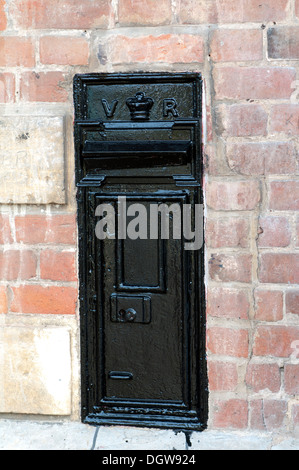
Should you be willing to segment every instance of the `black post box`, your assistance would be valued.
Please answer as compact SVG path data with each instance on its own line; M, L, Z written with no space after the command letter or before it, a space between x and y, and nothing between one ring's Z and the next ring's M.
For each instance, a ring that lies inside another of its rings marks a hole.
M205 429L207 418L207 385L205 351L204 266L202 239L202 203L201 112L202 82L199 74L187 73L175 74L135 73L131 74L97 74L77 75L74 80L76 177L78 207L82 391L82 418L84 422L94 424L114 424L163 427L190 430Z

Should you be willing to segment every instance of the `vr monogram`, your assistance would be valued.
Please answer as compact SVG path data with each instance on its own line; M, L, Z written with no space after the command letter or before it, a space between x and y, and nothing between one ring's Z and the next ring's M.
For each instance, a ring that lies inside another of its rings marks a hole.
M154 101L151 97L146 97L143 92L137 92L135 96L126 100L126 104L129 108L131 119L137 121L144 120L148 120L150 117L150 111L154 105ZM178 117L179 115L177 108L177 101L173 98L167 98L163 100L163 108L162 112L164 117L166 117L170 114L174 117ZM116 111L119 102L117 99L109 103L106 99L102 99L102 105L105 112L107 118L112 118Z

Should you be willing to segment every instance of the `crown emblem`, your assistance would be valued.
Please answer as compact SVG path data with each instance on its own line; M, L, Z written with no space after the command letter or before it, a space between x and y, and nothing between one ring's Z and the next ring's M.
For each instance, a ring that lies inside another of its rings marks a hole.
M146 95L142 92L137 92L134 98L129 98L126 102L126 103L129 108L132 120L147 120L149 119L150 111L154 103L153 99L145 96Z

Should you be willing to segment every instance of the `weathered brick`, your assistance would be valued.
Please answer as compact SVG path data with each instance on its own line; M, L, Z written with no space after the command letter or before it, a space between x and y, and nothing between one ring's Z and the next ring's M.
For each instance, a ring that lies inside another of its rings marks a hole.
M269 208L276 210L299 210L299 181L272 181L270 184L270 197Z
M299 404L294 404L292 407L291 416L293 424L294 428L295 427L299 426Z
M290 313L299 315L299 290L297 289L286 290L286 313Z
M225 62L246 61L261 60L263 57L263 35L261 30L252 30L254 29L246 30L245 29L239 30L234 30L229 29L225 30L216 30L213 35L210 48L211 48L211 57L214 62Z
M108 28L113 13L111 0L90 0L82 2L81 0L64 0L63 4L58 6L56 0L15 0L10 3L10 15L14 18L18 28L27 29L71 29Z
M299 340L299 328L292 326L275 326L259 326L256 331L253 347L253 355L258 356L289 357L294 351L292 345Z
M7 250L5 251L0 251L0 279L10 281L19 279L24 280L36 277L36 272L37 262L36 257L32 251L28 250Z
M40 271L41 279L46 279L56 281L77 281L76 271L75 258L75 253L66 251L45 250L40 253Z
M7 244L12 243L12 238L9 220L9 217L6 215L1 215L0 213L0 244Z
M250 143L232 144L227 145L227 157L229 165L234 171L244 175L259 175L282 174L293 174L296 170L296 151L292 142L248 142Z
M279 291L273 290L264 290L258 289L254 291L255 303L255 319L262 321L275 322L283 319L283 293Z
M285 247L290 245L291 239L291 230L289 220L285 217L268 216L264 216L259 218L259 232L258 245L261 247Z
M296 245L298 248L299 244L299 217L297 218L296 229Z
M40 39L40 57L41 63L46 64L69 65L88 65L89 55L89 45L87 40L83 38L71 37L65 37L45 36Z
M45 314L55 314L64 315L75 314L76 310L76 305L78 293L76 289L72 287L50 286L46 287L39 285L22 285L18 287L12 287L13 294L13 298L10 311L20 313Z
M172 17L171 0L160 0L157 8L157 0L119 0L119 5L118 18L120 25L124 26L141 25L159 25L170 24Z
M280 104L272 107L270 115L270 123L271 132L285 133L288 135L299 135L299 104Z
M222 124L228 135L233 137L250 136L267 136L268 115L262 106L254 104L250 105L246 104L236 104L222 108L222 113L225 113Z
M265 425L267 431L276 431L280 428L282 428L286 419L287 413L287 402L283 400L275 400L265 399L263 403L263 409L264 413L263 413Z
M212 248L229 247L239 247L243 248L248 247L249 239L249 223L247 219L242 219L234 217L228 217L230 218L212 219L207 220L205 232L206 234L206 240L207 246Z
M258 0L219 0L216 2L213 0L185 0L180 2L180 14L181 22L186 24L209 23L225 23L248 22L263 22L284 20L286 17L288 4L288 0L267 0L262 3Z
M67 100L68 96L67 90L62 86L65 81L65 74L61 72L54 72L26 72L21 75L20 96L23 101L52 102L63 102Z
M207 336L207 348L210 353L220 355L236 357L248 357L249 338L248 331L244 329L235 329L215 326L208 329Z
M285 389L286 393L290 395L298 395L299 393L299 364L286 364L285 367L284 371Z
M263 418L263 400L261 399L257 399L255 400L251 400L250 403L250 410L249 425L250 429L261 430L265 430L265 424Z
M299 32L297 26L289 26L285 27L279 27L269 28L267 32L268 44L268 57L274 59L299 59Z
M299 0L295 0L295 13L298 18L299 18Z
M216 400L213 407L213 428L225 428L242 429L247 428L248 420L248 404L246 400L238 399L231 399L227 400Z
M0 286L0 314L6 314L8 310L7 297L6 291L6 287L4 286Z
M238 382L238 378L237 365L233 363L222 362L214 361L208 361L209 390L214 391L233 391L236 389Z
M6 14L4 9L5 5L5 0L0 0L0 31L5 30L7 25L7 21Z
M0 103L5 103L14 102L15 100L15 76L11 73L0 73Z
M76 219L74 214L61 214L49 216L37 215L15 216L16 238L17 242L28 244L44 244L42 243L51 244L67 244L74 245L76 237Z
M246 376L245 380L247 385L255 392L258 392L264 390L268 390L274 393L280 391L281 381L279 366L276 364L259 364L249 363L247 369Z
M227 99L279 99L290 98L293 91L292 85L296 77L295 69L290 67L274 67L270 68L262 67L250 67L220 66L215 68L214 73L214 82L217 100Z
M229 282L239 282L250 283L252 280L252 256L248 254L241 254L212 254L209 263L209 272L211 279L216 281Z
M260 263L259 278L260 282L265 283L276 283L295 284L299 283L299 254L285 253L263 253L260 257Z
M239 289L228 288L222 287L216 287L208 289L207 300L207 314L213 317L224 318L244 319L248 319L248 315L250 307L250 305L246 291Z
M172 63L180 63L203 62L204 56L204 42L202 37L198 35L184 34L166 34L157 36L128 37L121 35L112 38L108 43L108 57L112 64L133 63L157 63L161 62Z
M8 36L0 38L0 67L12 67L16 66L33 67L35 63L35 56L34 45L32 39L24 37L18 37Z
M214 210L251 210L255 208L260 201L260 192L259 183L256 181L212 181L207 184L206 195L207 205Z

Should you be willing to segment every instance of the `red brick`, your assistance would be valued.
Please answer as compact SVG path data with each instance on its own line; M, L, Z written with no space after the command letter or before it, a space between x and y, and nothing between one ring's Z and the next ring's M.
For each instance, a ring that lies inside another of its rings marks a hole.
M209 263L210 269L209 271L211 279L216 281L231 282L239 282L250 283L252 280L252 256L248 254L241 254L212 254Z
M10 15L15 19L17 27L24 29L81 29L108 28L112 12L111 0L90 0L86 1L78 0L64 0L62 4L58 6L57 0L13 0L10 6Z
M237 365L233 363L209 361L208 366L209 386L209 390L214 391L234 391L238 384L238 380Z
M289 221L286 217L281 217L265 216L259 218L259 232L258 245L261 247L285 247L290 245L291 239L291 230L290 226Z
M23 285L18 287L12 287L13 297L11 308L11 312L21 313L44 314L57 314L61 315L76 314L76 305L78 293L76 288L70 287L61 287L55 286L45 287L38 285Z
M37 264L36 257L32 251L28 250L21 251L17 250L9 250L5 251L0 251L0 279L6 280L8 281L20 279L23 280L33 278L36 276L36 268Z
M63 102L67 101L68 93L66 89L62 87L62 86L65 81L65 74L61 72L42 72L38 73L32 72L28 72L21 75L20 97L24 101L49 102Z
M76 217L72 214L61 214L50 216L36 215L18 216L15 218L16 236L17 243L18 242L34 245L42 243L49 244L67 244L74 245L76 236Z
M255 319L262 321L275 322L283 319L283 293L279 291L267 290L255 290L255 304L256 308L255 313Z
M297 76L294 68L280 67L274 67L270 68L262 67L246 67L224 66L215 68L214 75L214 83L216 94L216 99L279 99L290 98L293 91L292 85Z
M224 428L243 429L247 427L248 421L248 404L246 400L236 399L231 399L227 400L216 400L213 409L213 428Z
M249 340L248 331L243 329L234 329L222 327L209 327L207 334L207 348L210 353L220 355L238 357L248 357L248 350Z
M4 286L0 286L0 314L4 314L7 313L8 309L7 302L6 287Z
M0 67L12 67L16 66L33 67L35 63L35 56L34 45L32 39L23 37L16 37L9 36L0 38Z
M128 37L120 35L112 38L108 44L108 51L110 50L109 60L114 64L130 63L180 63L203 62L204 58L204 43L203 38L197 35L183 34L176 35L168 34L157 36Z
M5 215L1 215L0 213L0 244L7 244L12 243L12 238L9 220L9 217Z
M265 426L267 431L276 431L284 425L286 419L287 413L287 402L283 400L275 400L265 399L263 405Z
M216 287L208 289L207 302L207 315L214 317L225 318L244 319L248 319L248 314L250 306L247 293L243 290L230 288L220 287Z
M267 32L268 46L268 57L274 59L299 59L299 34L297 26L289 26L285 27L279 27L269 28Z
M268 116L262 106L253 104L252 105L244 104L231 105L233 106L226 107L228 116L227 117L227 134L234 137L249 136L266 136L267 132Z
M214 210L251 210L255 208L260 201L260 192L259 183L256 181L213 181L207 184L206 191L207 205Z
M270 183L270 201L269 205L270 209L279 210L299 210L299 181L274 181Z
M205 134L206 142L212 143L213 139L213 120L211 106L206 106L205 113L206 113L205 117L206 121L206 136Z
M299 340L299 328L291 326L276 326L258 326L254 340L253 350L253 354L257 356L289 357L294 352L294 348L292 347L292 343Z
M292 395L298 395L299 393L299 364L286 364L285 367L284 379L285 381L285 390L287 394Z
M14 102L15 100L15 78L13 74L9 73L0 73L0 103L5 103Z
M46 279L56 281L77 281L75 259L75 255L73 252L61 251L63 252L58 252L54 250L43 250L40 255L40 267L41 279Z
M299 104L279 104L281 105L276 105L272 107L271 112L271 132L282 132L288 135L299 135Z
M268 390L274 393L279 392L281 384L280 370L277 364L254 364L250 363L247 368L246 377L246 383L254 392L258 392L264 390Z
M286 17L288 2L287 0L267 0L262 3L258 0L220 0L216 2L215 0L184 0L180 2L180 14L181 22L187 24L210 23L225 23L248 22L264 22L284 20Z
M259 399L255 400L251 400L250 403L250 414L249 423L250 429L266 430L265 429L265 425L263 417L263 400Z
M5 0L0 0L0 30L4 30L6 29L7 23L6 14L4 9L5 5Z
M156 0L119 0L119 5L118 18L120 25L124 26L139 25L157 25L170 24L172 17L171 0L160 0L158 6Z
M293 174L296 170L296 151L292 142L249 142L251 143L233 144L228 145L227 150L227 154L229 165L234 171L244 175L254 175L287 174Z
M259 278L260 282L265 283L278 283L295 284L299 283L299 254L281 253L265 253L260 256L260 267Z
M295 290L287 290L286 293L286 313L290 313L299 315L299 290L297 289Z
M241 219L234 217L229 218L213 219L208 219L206 226L206 240L207 246L212 248L229 247L239 247L243 248L248 247L249 231L249 223L247 219Z
M261 29L257 30L249 29L251 30L234 30L230 29L226 30L215 30L211 43L211 57L214 62L228 62L245 61L262 60L263 56L263 34Z
M40 39L40 57L41 63L46 64L71 65L88 65L89 55L89 45L85 38L70 37L62 36L64 37L45 36Z

